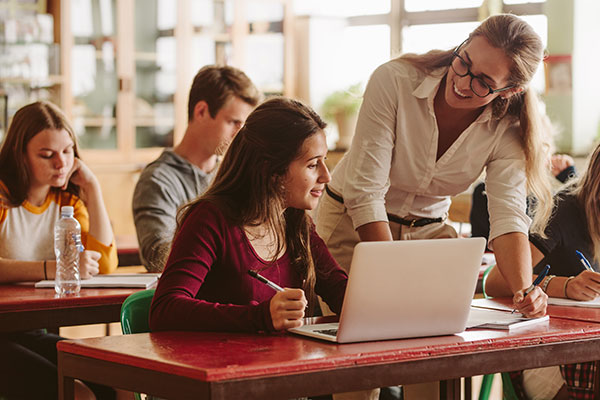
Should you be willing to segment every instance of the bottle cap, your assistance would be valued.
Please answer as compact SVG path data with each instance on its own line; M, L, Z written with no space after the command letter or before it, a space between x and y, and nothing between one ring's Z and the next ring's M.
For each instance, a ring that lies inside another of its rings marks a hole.
M73 216L74 212L74 208L71 206L62 206L61 209L61 216Z

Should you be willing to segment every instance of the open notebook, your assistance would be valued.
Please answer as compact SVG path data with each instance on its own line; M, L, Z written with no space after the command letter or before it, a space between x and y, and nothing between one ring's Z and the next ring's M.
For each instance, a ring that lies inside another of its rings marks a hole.
M157 284L160 274L150 273L145 273L141 274L109 274L97 275L89 279L81 280L81 288L113 288L117 287L138 288L147 289ZM44 280L36 283L35 288L54 288L54 280Z
M486 242L484 238L464 238L460 239L448 239L372 242L361 242L355 248L339 324L323 324L305 325L290 332L341 343L442 335L462 332L465 328Z
M548 297L548 305L570 306L581 307L596 308L600 308L600 297L595 298L597 299L586 301L582 301L570 299L562 298Z

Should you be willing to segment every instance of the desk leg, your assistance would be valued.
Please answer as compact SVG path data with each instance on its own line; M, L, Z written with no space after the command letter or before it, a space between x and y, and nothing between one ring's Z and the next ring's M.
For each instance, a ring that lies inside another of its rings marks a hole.
M595 363L595 367L594 388L594 398L596 399L600 399L600 361L596 361Z
M461 379L455 379L440 381L440 400L450 400L461 399Z
M472 398L472 381L471 377L465 377L464 380L464 386L465 400L471 400Z
M58 380L59 400L74 400L74 378L64 376L59 372Z

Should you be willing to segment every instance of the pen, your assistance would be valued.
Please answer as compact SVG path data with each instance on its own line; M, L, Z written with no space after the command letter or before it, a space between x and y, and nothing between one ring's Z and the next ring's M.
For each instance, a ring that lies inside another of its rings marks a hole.
M247 273L254 278L265 284L275 290L279 292L284 291L284 289L275 283L262 276L255 271L251 270L248 270Z
M530 287L525 290L524 295L525 296L527 296L535 287L541 283L548 273L550 269L550 265L546 265L543 271L539 274Z
M590 271L595 272L588 260L586 258L580 251L576 250L575 251L580 261L584 267L585 269Z
M524 297L526 297L531 291L535 289L535 287L539 285L547 275L550 269L550 265L546 265L543 271L539 274L530 287L527 288L524 293ZM513 309L511 313L515 313L516 309Z

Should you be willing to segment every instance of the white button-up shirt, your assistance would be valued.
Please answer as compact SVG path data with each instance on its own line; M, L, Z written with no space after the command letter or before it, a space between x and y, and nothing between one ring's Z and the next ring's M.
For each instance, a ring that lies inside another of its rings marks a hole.
M492 117L491 103L487 105L483 112L458 138L437 161L436 157L439 132L434 111L434 99L441 80L447 69L440 70L430 76L422 73L405 61L393 60L378 67L371 77L364 94L364 98L351 148L335 168L330 186L336 192L342 195L355 229L370 222L388 221L386 213L402 216L429 217L435 218L445 215L450 205L450 197L465 191L486 169L486 188L491 229L489 241L503 234L513 232L527 233L531 221L526 212L526 188L525 157L520 135L518 118L507 116L499 120Z

